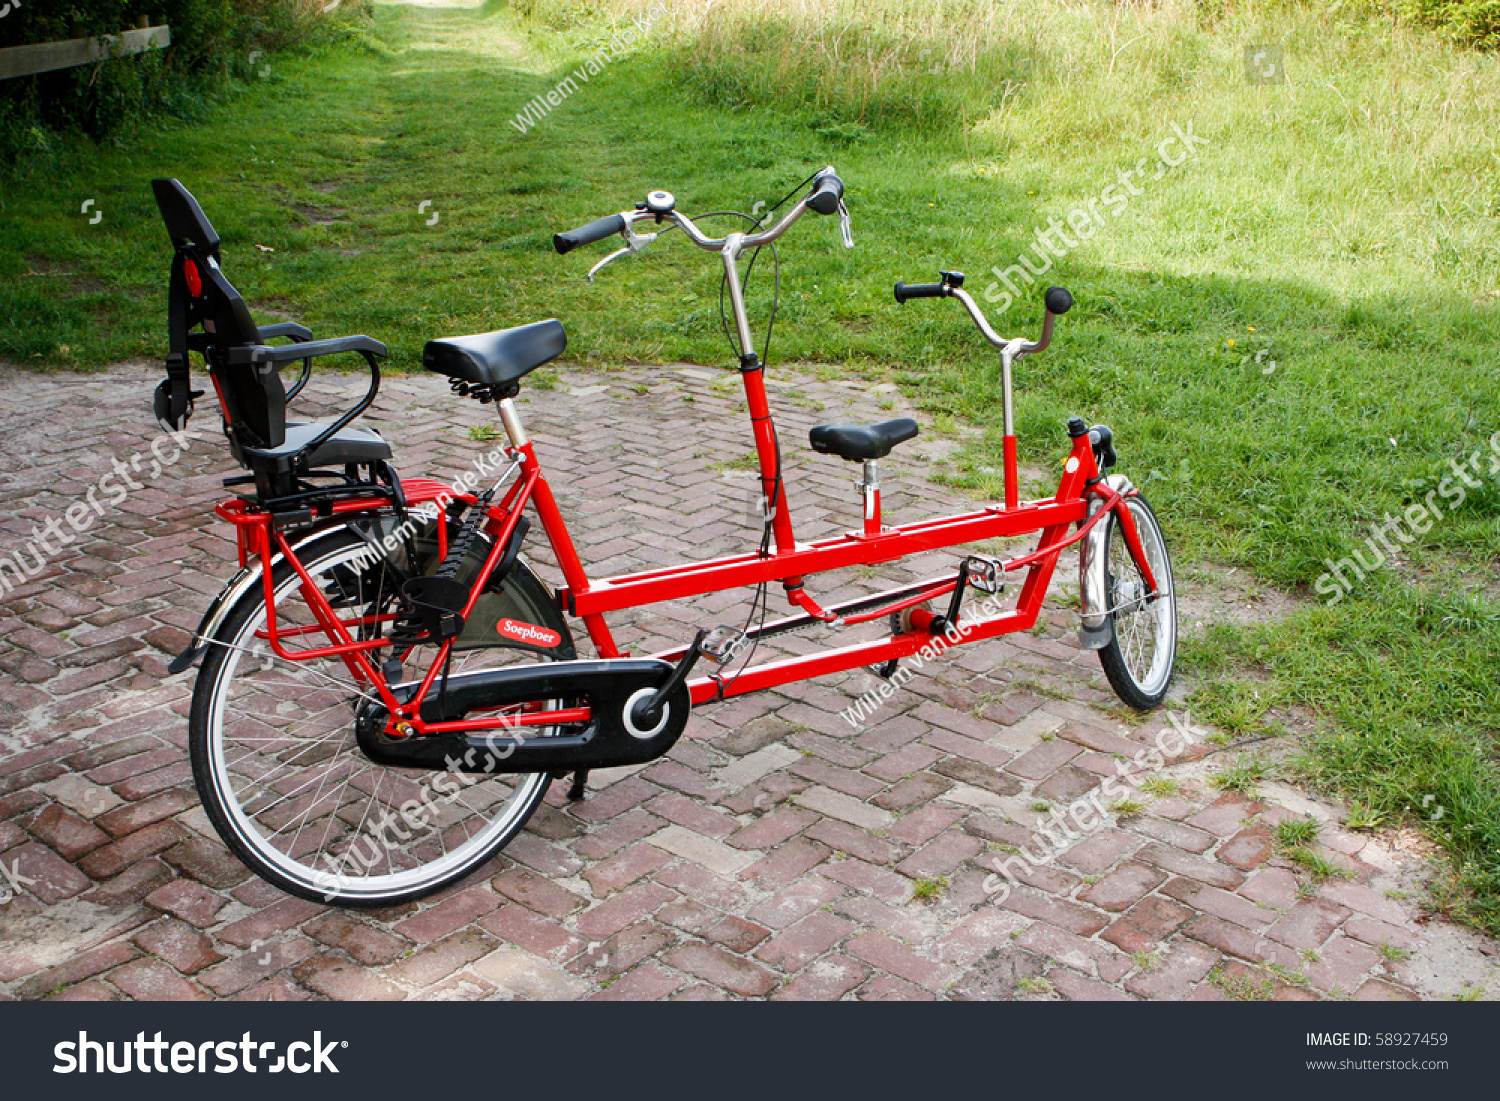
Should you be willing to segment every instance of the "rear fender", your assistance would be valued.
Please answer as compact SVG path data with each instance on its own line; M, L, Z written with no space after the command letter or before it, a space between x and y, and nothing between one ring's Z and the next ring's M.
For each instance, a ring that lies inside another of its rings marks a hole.
M261 583L262 570L259 558L251 561L229 579L207 608L193 637L185 650L168 664L169 673L176 674L185 671L203 654L207 646L239 599ZM293 552L298 552L343 525L336 525L322 528L292 543ZM272 556L273 570L285 557L278 552Z
M485 648L509 648L545 655L555 660L574 660L577 656L571 633L551 589L539 578L524 557L516 556L499 587L483 594L453 648L457 651ZM168 665L170 674L184 672L201 656L237 602L261 584L262 566L257 558L232 576L207 608L188 647ZM295 542L291 548L297 553L340 527L325 527ZM278 553L272 557L272 571L285 557ZM518 543L524 532L518 530L514 537ZM475 541L482 548L483 539Z

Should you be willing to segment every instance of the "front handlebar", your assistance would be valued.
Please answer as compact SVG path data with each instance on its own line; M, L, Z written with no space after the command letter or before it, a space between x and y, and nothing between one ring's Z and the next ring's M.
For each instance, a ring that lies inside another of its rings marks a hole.
M771 227L753 234L731 234L724 237L711 237L700 230L688 216L674 209L672 197L666 192L653 192L646 202L633 209L599 219L580 228L554 235L553 244L559 254L564 254L581 245L601 240L616 233L623 234L628 244L634 238L633 229L638 222L649 221L678 227L697 246L707 251L724 252L728 247L738 254L779 239L808 209L820 214L839 213L847 223L847 210L843 207L844 185L831 165L816 175L812 189ZM626 251L638 251L644 242L637 238L638 243ZM846 246L853 247L846 227L845 238Z
M1050 287L1043 296L1046 311L1042 336L1038 341L1030 342L1020 338L1005 339L996 332L973 299L962 287L964 277L962 273L942 271L941 282L909 285L898 281L893 289L897 304L903 304L910 299L923 298L954 297L962 302L981 332L990 343L1003 349L1010 349L1012 354L1042 352L1050 343L1056 317L1066 313L1075 304L1071 293L1061 286Z

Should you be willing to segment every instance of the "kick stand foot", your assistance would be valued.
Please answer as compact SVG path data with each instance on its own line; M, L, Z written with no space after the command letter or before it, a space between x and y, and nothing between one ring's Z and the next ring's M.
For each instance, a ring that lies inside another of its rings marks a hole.
M572 782L567 793L567 800L572 801L580 801L585 797L587 780L589 773L588 769L574 771Z

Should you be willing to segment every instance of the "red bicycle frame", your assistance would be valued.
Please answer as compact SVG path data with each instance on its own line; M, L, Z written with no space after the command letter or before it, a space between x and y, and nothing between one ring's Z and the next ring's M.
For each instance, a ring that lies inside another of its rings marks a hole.
M820 620L854 626L953 592L957 577L934 578L853 603L881 605L878 611L846 614L820 608L801 586L804 576L855 566L888 562L920 552L1040 531L1036 550L1001 563L1007 572L1028 571L1013 612L958 622L960 644L1029 629L1036 622L1060 552L1082 539L1105 515L1117 515L1130 552L1152 590L1156 585L1124 498L1101 480L1088 435L1076 436L1054 497L1022 503L1017 500L1014 462L1005 463L1006 505L889 528L882 526L877 495L872 516L867 512L863 529L811 543L797 543L786 507L772 514L773 549L591 581L511 399L499 402L519 475L500 502L489 507L485 524L491 546L462 613L467 619L501 557L528 502L542 523L566 584L556 592L562 609L581 620L600 658L624 657L604 619L608 612L781 580L804 614L762 626L755 634L770 634L794 621ZM270 518L238 498L216 507L219 515L237 526L240 563L260 559L268 619L260 633L277 656L292 661L339 656L359 683L377 692L391 717L391 732L400 735L491 730L588 721L588 707L556 709L436 722L422 720L415 705L400 703L367 655L392 643L386 638L355 639L352 632L396 618L393 614L341 618ZM730 678L708 675L688 682L694 704L912 655L932 641L931 613L916 608L909 631L886 638L748 667ZM776 484L779 463L761 369L742 371L766 498L785 500L785 488ZM276 623L271 565L280 554L300 576L300 593L318 623L311 627L282 628ZM475 505L477 497L455 493L440 482L421 478L404 484L408 504L415 506L456 498ZM332 505L337 516L390 508L384 496L346 498ZM426 699L451 648L452 641L443 643L412 700ZM322 633L329 644L288 650L285 639ZM686 647L651 655L669 662L681 658ZM438 523L439 554L446 553L446 531ZM1015 436L1005 435L1006 457L1015 455ZM1100 497L1102 506L1089 514L1090 495Z

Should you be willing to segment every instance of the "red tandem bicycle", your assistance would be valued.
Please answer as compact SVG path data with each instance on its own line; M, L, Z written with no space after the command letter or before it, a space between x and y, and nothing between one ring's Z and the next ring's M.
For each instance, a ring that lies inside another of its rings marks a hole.
M1062 287L1047 290L1041 339L1001 338L952 271L935 283L895 286L895 299L956 298L1000 356L1005 501L959 514L888 527L881 513L879 461L919 431L913 419L813 427L811 448L861 466L859 529L815 542L798 541L744 291L758 249L780 239L807 211L840 216L846 245L852 247L842 181L827 167L774 225L740 214L748 230L711 238L661 190L629 209L553 238L558 253L620 233L626 243L588 274L675 228L702 250L718 253L758 461L765 519L759 547L740 555L601 579L588 576L515 404L523 376L564 352L567 338L557 319L426 344L423 366L448 377L454 393L495 405L506 437L506 470L482 492L460 492L434 479L400 479L384 438L350 424L375 400L385 346L366 336L319 340L298 324L257 325L220 268L219 239L195 199L176 179L152 181L174 248L169 300L170 356L154 402L158 421L182 428L193 406L188 354L205 359L232 455L249 473L225 481L237 493L214 510L235 528L240 568L211 604L173 673L202 658L190 709L190 758L205 811L228 846L257 874L293 894L353 906L383 906L435 892L489 860L523 828L554 780L572 775L571 798L583 796L588 770L648 762L673 748L694 706L862 666L886 674L942 634L963 644L1032 628L1062 550L1078 544L1082 645L1099 650L1106 677L1126 704L1145 710L1164 700L1176 655L1176 606L1167 549L1157 519L1138 490L1116 473L1111 430L1072 418L1060 480L1052 498L1020 501L1011 377L1018 358L1043 351L1073 299ZM644 657L623 654L606 621L610 612L744 587L754 590L745 624L700 630L685 646ZM824 607L806 581L830 570L897 561L917 553L1037 533L1035 550L1006 559L964 551L949 573ZM306 387L314 358L338 354L363 356L371 381L361 401L333 421L288 421L286 404ZM884 637L755 664L758 640L819 624L835 629L885 621ZM563 585L549 588L521 554L530 506L553 550ZM982 615L973 593L1003 594L1009 575L1025 573L1012 611ZM794 614L766 621L767 589L782 586ZM581 624L595 656L579 656L572 624ZM281 371L300 362L300 377L288 388Z

